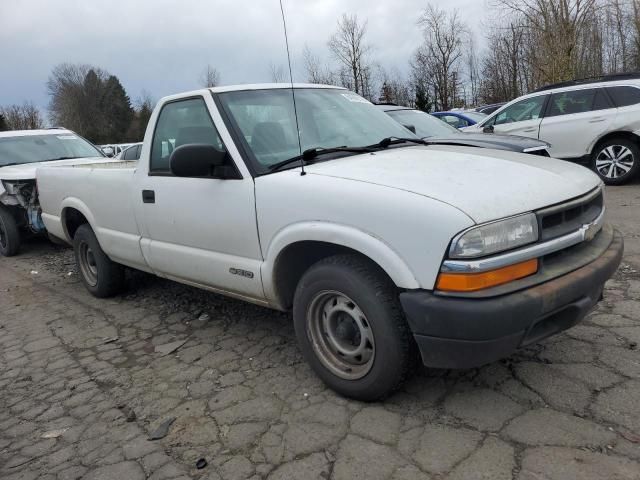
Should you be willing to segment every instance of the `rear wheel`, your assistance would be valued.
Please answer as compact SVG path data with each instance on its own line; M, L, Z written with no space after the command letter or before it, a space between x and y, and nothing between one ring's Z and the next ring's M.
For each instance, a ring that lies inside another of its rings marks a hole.
M378 400L387 396L399 388L408 375L416 357L415 346L411 333L402 313L395 286L376 266L355 255L338 255L320 261L311 267L303 276L297 287L294 299L294 321L297 338L305 358L321 379L332 389L345 396L365 401Z
M592 157L592 166L594 170L607 185L619 185L625 183L635 176L640 169L640 149L636 143L623 138L613 138L598 146L594 151Z
M100 298L111 297L121 291L124 285L124 267L112 261L104 252L101 248L97 239L93 231L89 225L84 224L77 229L73 241L74 252L77 268L83 283L89 292L95 296Z
M18 253L20 246L20 233L15 219L11 212L6 208L0 205L0 255L8 257L16 255Z

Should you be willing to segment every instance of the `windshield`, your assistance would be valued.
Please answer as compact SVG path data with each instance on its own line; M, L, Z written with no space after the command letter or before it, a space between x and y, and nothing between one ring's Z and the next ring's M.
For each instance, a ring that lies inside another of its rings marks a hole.
M429 114L418 110L412 110L408 109L404 110L392 110L385 112L404 127L414 126L416 135L421 138L430 137L439 137L462 134L459 130L436 118Z
M477 123L482 121L487 118L488 115L483 113L477 112L465 112L462 114L473 120Z
M99 150L86 140L72 133L57 133L55 134L29 135L10 137L0 137L0 167L10 164L27 164L68 158L101 157L105 156Z
M295 91L301 147L302 151L315 148L358 147L374 144L387 137L416 137L362 97L346 90L335 89L300 88ZM227 92L219 94L220 100L256 161L255 169L264 174L269 166L296 156L300 154L296 129L291 89L266 89L260 90Z

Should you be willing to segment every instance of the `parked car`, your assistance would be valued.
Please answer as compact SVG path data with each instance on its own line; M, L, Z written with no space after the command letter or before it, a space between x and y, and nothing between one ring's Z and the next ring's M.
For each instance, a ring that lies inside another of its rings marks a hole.
M377 107L419 137L442 144L499 149L545 156L549 156L547 152L549 145L545 142L525 137L510 135L497 135L488 136L481 133L464 133L427 113L406 107L384 104Z
M499 102L501 103L497 103L485 105L475 108L475 112L486 114L484 115L489 115L494 112L499 108L506 104L506 102Z
M603 77L597 81L577 81L551 85L512 101L478 124L465 129L470 132L491 132L522 135L547 141L551 144L550 156L589 164L605 183L615 185L627 182L640 172L640 76L613 76Z
M8 131L0 133L0 256L14 256L19 250L22 236L27 232L39 234L45 233L45 227L41 220L36 183L36 167L44 162L51 164L72 164L82 163L77 159L89 157L92 163L97 159L104 159L104 155L93 145L73 132L65 129L49 129L43 130Z
M124 265L278 310L292 310L294 327L303 356L325 383L341 394L363 400L377 400L396 390L407 376L418 350L425 365L441 368L466 368L488 363L579 322L602 296L603 286L619 265L623 248L622 235L604 223L602 182L589 170L572 163L502 151L427 144L361 97L338 87L275 84L217 87L166 97L155 106L137 165L123 162L37 169L44 223L51 232L73 243L80 279L95 297L109 297L124 287ZM291 104L291 88L295 89L297 117Z
M122 150L115 158L120 160L135 161L139 159L140 157L142 147L142 143L137 143L129 146Z
M448 111L444 112L434 112L432 115L452 126L459 129L473 125L485 119L487 115L480 113L471 111Z

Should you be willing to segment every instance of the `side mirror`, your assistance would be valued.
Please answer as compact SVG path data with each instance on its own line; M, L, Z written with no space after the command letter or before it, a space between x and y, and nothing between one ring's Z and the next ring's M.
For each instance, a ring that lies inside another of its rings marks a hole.
M494 133L494 127L493 125L490 125L483 127L483 133Z
M225 151L220 151L213 146L208 144L185 144L174 149L170 156L170 165L171 171L175 176L182 177L199 177L216 176L216 167L222 167L226 164L227 154Z
M415 134L416 132L415 126L413 125L403 125L404 127L410 131Z

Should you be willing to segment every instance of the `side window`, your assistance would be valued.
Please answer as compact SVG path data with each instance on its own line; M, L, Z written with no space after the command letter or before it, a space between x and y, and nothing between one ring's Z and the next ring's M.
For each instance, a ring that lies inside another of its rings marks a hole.
M606 87L608 92L617 107L621 107L633 105L640 103L640 89L635 87L627 86L615 86L611 87Z
M204 99L199 98L166 103L160 113L153 137L149 172L162 172L166 173L170 171L169 158L174 149L182 145L195 143L212 145L222 151L226 150L210 117Z
M122 155L122 159L125 160L132 160L134 156L133 154L135 151L136 147L130 147L126 149Z
M529 98L528 98L514 104L506 108L495 116L495 121L493 124L498 125L540 118L543 106L547 97L546 95L541 95Z
M597 89L594 100L592 110L596 111L597 110L601 110L606 109L613 108L603 89L599 88L601 89Z
M591 111L596 95L596 89L582 89L554 94L552 95L551 102L547 115L548 117L573 114L587 112Z

